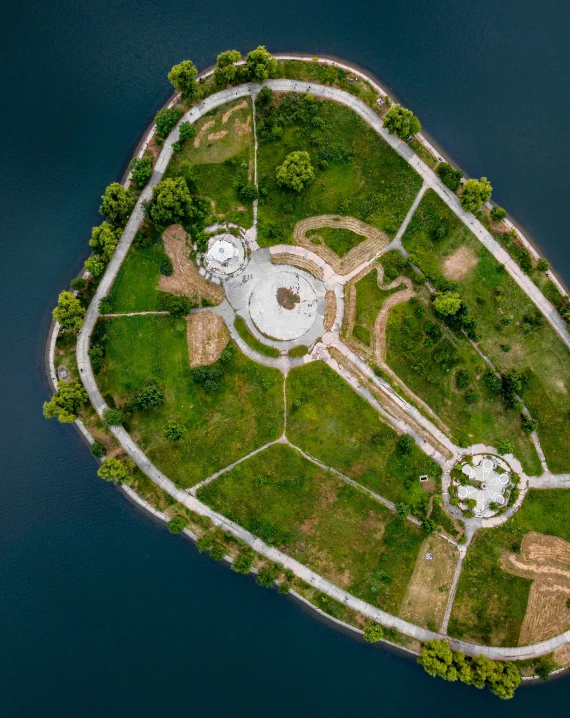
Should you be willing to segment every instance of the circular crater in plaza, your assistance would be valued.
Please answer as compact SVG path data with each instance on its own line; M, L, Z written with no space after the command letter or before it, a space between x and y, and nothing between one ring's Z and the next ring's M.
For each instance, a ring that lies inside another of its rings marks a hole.
M259 279L255 285L249 299L249 312L252 320L259 331L263 334L271 338L282 341L290 341L301 337L312 327L317 317L318 309L318 300L316 291L309 281L293 268L289 269L284 268Z

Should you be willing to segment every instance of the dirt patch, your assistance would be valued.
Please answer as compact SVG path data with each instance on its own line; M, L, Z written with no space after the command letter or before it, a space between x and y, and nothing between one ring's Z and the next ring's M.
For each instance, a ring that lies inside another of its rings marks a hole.
M207 132L210 128L214 126L216 120L210 120L204 124L195 136L193 144L194 148L199 148L202 138L205 132Z
M570 665L570 644L566 644L566 645L559 648L554 651L554 659L559 666L564 667Z
M160 153L161 149L157 144L155 139L153 135L144 152L149 151L154 161L157 159Z
M325 297L326 307L325 305L324 326L325 330L328 331L332 328L336 317L337 307L337 301L335 293L333 290L327 290Z
M293 310L296 304L300 303L300 296L296 294L289 289L285 287L278 287L276 295L277 301L280 306L288 310Z
M228 130L223 130L216 133L212 133L208 135L208 141L212 142L223 138L224 137L228 134Z
M238 136L242 136L251 133L252 129L251 122L251 114L245 119L247 120L242 121L238 118L235 119L234 127L235 131Z
M519 645L524 645L545 640L567 630L570 625L570 610L566 604L570 596L570 543L559 538L532 532L524 536L519 554L505 554L502 559L503 568L507 571L533 580L530 591L528 603L519 638Z
M567 393L567 390L565 385L563 381L559 379L555 381L555 384L558 389L565 394Z
M419 551L414 570L401 605L399 615L421 626L427 627L429 623L438 630L441 626L447 605L452 582L459 555L455 547L441 537L433 535L427 538L422 544ZM425 556L432 555L431 561Z
M187 337L190 363L192 367L211 364L218 360L229 340L229 334L222 317L211 312L207 311L190 315L187 319Z
M442 272L447 279L454 280L460 280L467 276L472 269L476 266L479 261L473 250L467 247L461 247L446 259L443 265Z
M312 535L315 533L316 527L320 519L316 516L312 516L306 520L299 528L300 531L306 535Z
M226 124L232 114L242 109L246 109L248 106L247 100L243 100L242 102L236 105L224 113L222 117L222 124Z
M189 258L189 251L186 241L187 235L184 229L179 225L170 225L163 234L165 250L172 262L174 270L172 276L161 276L158 289L180 295L187 296L198 304L203 298L215 306L224 300L224 292L221 287L207 282L200 274Z
M346 217L338 215L324 215L307 218L297 223L294 229L294 244L308 248L327 262L337 274L345 275L350 273L363 263L372 259L379 254L390 241L388 236L379 230L366 223L351 217ZM306 233L322 227L328 227L348 229L357 234L368 238L349 251L341 258L327 246L323 244L316 244L312 241L315 235L308 237Z

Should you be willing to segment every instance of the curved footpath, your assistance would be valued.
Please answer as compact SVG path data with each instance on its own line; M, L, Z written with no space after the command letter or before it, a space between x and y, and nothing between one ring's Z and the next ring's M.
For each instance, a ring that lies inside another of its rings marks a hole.
M370 619L423 642L435 638L444 638L450 641L451 647L471 655L484 654L493 659L512 660L532 658L548 653L570 642L570 631L532 646L514 647L498 647L478 646L433 632L391 615L353 596L277 549L266 544L260 539L180 489L154 466L123 427L113 427L112 432L126 452L143 472L172 497L195 513L209 517L213 524L229 532L259 553L271 560L282 564L305 582ZM349 106L369 123L402 156L420 173L429 186L440 194L457 215L475 232L478 237L505 266L518 283L542 310L569 347L570 341L565 324L554 309L482 226L469 214L463 211L456 196L443 186L435 174L414 154L406 144L388 134L382 127L381 119L361 101L343 91L315 84L285 80L272 80L265 83L274 90L310 92ZM143 217L143 202L151 198L153 188L162 178L173 152L172 143L178 140L178 128L174 128L165 142L150 180L140 196L117 247L85 316L84 326L78 336L77 349L77 362L81 378L93 406L100 416L107 407L98 388L88 356L89 340L99 314L99 301L109 293ZM257 84L249 84L223 91L206 99L190 110L182 119L194 122L213 108L239 97L255 96L261 87Z

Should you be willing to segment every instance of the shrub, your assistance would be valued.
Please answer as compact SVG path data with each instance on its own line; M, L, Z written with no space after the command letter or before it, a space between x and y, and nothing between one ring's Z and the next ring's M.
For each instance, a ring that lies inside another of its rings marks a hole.
M500 221L504 220L507 216L507 211L503 208L499 206L494 206L491 211L491 216L494 221Z
M182 151L182 143L178 142L173 142L171 146L173 151L177 153Z
M522 429L525 433L530 434L536 431L538 426L538 420L522 415L521 418L521 423Z
M474 390L476 389L470 388L465 394L464 396L465 400L468 404L472 404L476 403L479 399L480 398L478 392Z
M207 551L211 549L213 545L213 537L207 533L197 538L196 545L200 553Z
M446 162L441 162L437 168L437 173L445 185L450 189L455 192L459 186L463 174L461 171L454 168Z
M189 121L185 121L180 124L179 129L179 134L180 140L184 141L188 140L193 139L196 133L196 129L194 125L192 125Z
M550 268L550 264L548 260L544 258L540 258L537 263L537 267L538 271L545 272Z
M456 372L455 380L457 388L462 389L466 388L469 384L471 380L471 375L466 369L462 368Z
M241 551L232 563L231 569L239 573L247 574L249 573L253 563L253 552L249 551Z
M398 448L401 454L405 455L409 455L412 451L415 443L413 437L408 434L404 434L399 437L398 443Z
M188 524L188 520L184 517L180 515L176 515L168 522L167 526L170 533L180 533L186 528Z
M171 276L174 270L172 261L169 256L166 255L161 258L159 265L159 270L161 275L166 276Z
M124 422L124 417L123 412L117 409L113 408L108 408L104 410L102 417L102 423L105 428L109 428L117 426L122 426Z
M168 292L161 292L159 296L159 302L162 309L169 312L173 317L180 317L187 316L195 305L191 301L188 297L175 295Z
M80 292L86 288L87 284L86 279L82 277L78 277L71 280L70 285L72 290Z
M215 560L223 560L225 556L225 551L224 549L221 545L217 544L211 548L210 552L210 556Z
M422 522L422 531L427 535L431 535L436 532L437 526L435 521L430 518L425 517Z
M290 590L290 586L287 582L283 581L278 584L278 589L279 593L284 594L288 594Z
M499 454L503 455L506 454L512 454L514 450L514 448L510 440L507 439L500 442L498 449Z
M373 643L380 641L384 635L384 630L381 625L376 623L372 623L364 628L363 635L364 639L368 642Z
M187 431L185 425L177 421L171 420L166 425L164 428L163 433L164 438L170 443L178 443L182 441Z
M275 565L271 565L260 570L257 577L257 583L262 586L270 588L270 587L274 586L275 582L280 575L281 569Z
M85 267L86 271L90 273L94 277L98 277L102 275L105 270L106 265L102 258L98 256L90 256L85 262Z
M536 674L541 680L546 681L549 679L550 675L557 667L555 662L551 658L547 657L542 657L535 665L535 670Z
M161 407L165 400L165 394L163 389L154 380L150 380L137 392L131 398L129 402L129 411L143 411Z
M90 453L96 458L102 458L105 454L105 448L103 444L96 442L95 442L91 445L90 449Z

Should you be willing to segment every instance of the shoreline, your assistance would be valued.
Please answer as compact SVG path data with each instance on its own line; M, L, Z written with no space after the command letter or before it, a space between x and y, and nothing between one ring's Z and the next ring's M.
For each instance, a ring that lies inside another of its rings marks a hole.
M48 344L46 348L49 355L49 376L52 383L57 380L54 367L54 349L59 327L53 321L48 334ZM301 597L297 597L313 610L324 617L327 621L339 624L346 627L352 632L359 632L358 629L351 627L324 613L315 606ZM143 152L154 133L154 123L143 135L137 147L138 152ZM88 444L92 444L93 440L90 434L80 420L77 420L76 427ZM397 649L406 652L410 650L383 640L383 642L393 646ZM276 55L276 58L305 59L302 55L296 58L290 55L284 56ZM169 99L169 105L173 104L178 96L176 94ZM135 492L131 492L140 500L141 506L146 504ZM342 65L337 61L329 60L327 61L338 66ZM153 513L156 513L148 504L145 507ZM127 169L127 182L130 174ZM128 493L125 486L124 488L126 493Z

